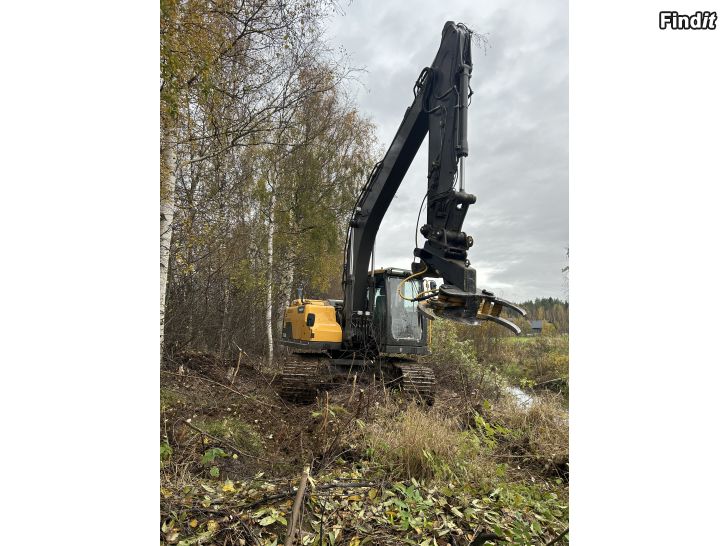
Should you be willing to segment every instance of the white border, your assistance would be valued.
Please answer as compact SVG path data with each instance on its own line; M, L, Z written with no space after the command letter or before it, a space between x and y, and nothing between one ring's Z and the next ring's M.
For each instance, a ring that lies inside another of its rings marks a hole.
M2 210L0 220L2 239L2 394L0 398L2 422L3 518L7 523L2 542L8 544L46 543L105 544L155 543L159 535L158 442L158 178L159 6L153 2L85 2L5 3L0 20L2 62L0 153L2 157Z
M726 357L720 346L726 316L725 219L727 168L728 87L725 68L728 49L728 8L719 2L572 2L570 17L570 127L571 477L571 538L574 544L717 544L726 541L717 524L724 519L723 492L728 484L722 467L725 423ZM669 9L691 14L697 9L719 11L716 31L663 31L658 28L658 11Z
M140 1L121 4L49 2L5 5L0 23L0 47L3 52L2 119L2 287L3 378L1 395L6 544L53 540L111 544L158 539L157 205L158 201L158 6ZM725 62L728 10L719 2L572 2L570 15L571 301L572 540L574 544L693 544L723 542L724 453L726 358L721 342L726 313L725 212L727 97ZM717 31L659 31L658 11L718 10Z

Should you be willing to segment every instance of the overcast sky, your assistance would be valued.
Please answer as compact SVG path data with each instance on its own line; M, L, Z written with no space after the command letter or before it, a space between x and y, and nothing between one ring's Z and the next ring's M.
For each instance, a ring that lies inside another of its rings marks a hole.
M568 240L568 2L562 0L506 1L444 1L379 2L356 0L349 6L342 2L345 15L332 17L327 32L332 44L346 49L352 65L367 69L360 77L361 84L352 88L362 113L376 123L378 136L384 149L390 145L407 106L411 105L413 84L423 67L430 65L439 47L441 31L446 21L461 22L488 37L487 48L473 47L472 101L469 113L469 154L465 166L465 189L479 198L470 208L463 229L476 240L468 255L478 274L478 286L494 291L503 298L519 301L540 297L565 297L562 272ZM376 267L411 267L418 209L426 188L427 142L426 138L380 228L376 246Z

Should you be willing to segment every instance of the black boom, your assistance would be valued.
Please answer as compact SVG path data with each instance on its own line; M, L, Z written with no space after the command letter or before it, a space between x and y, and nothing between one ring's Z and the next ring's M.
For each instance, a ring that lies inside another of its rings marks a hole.
M344 340L350 343L356 334L352 317L367 311L368 267L376 236L382 220L425 136L429 133L427 204L427 222L419 229L426 239L423 248L415 248L414 253L421 261L413 264L412 270L422 276L443 277L448 295L472 308L468 312L474 316L484 297L494 302L496 298L490 293L471 298L476 292L476 271L470 267L467 253L474 240L461 230L469 205L475 203L476 197L463 191L463 158L468 155L467 120L472 65L471 50L471 31L464 25L447 22L443 29L440 47L431 66L423 70L414 87L415 98L406 111L395 137L382 161L378 163L361 192L350 221L343 275L344 305L343 314Z
M469 205L475 202L475 196L454 189L459 159L468 154L467 133L467 113L471 67L471 32L464 25L447 22L443 30L441 44L431 67L423 70L415 86L415 99L406 112L395 137L383 160L378 164L361 193L351 219L345 258L343 282L345 307L343 315L348 326L350 317L360 310L366 310L368 266L375 239L382 220L425 136L429 132L429 163L427 201L427 222L420 230L427 239L423 249L416 249L415 254L432 270L432 274L467 292L475 292L476 272L467 265L467 251L473 240L460 231ZM346 327L344 338L351 339L351 328Z

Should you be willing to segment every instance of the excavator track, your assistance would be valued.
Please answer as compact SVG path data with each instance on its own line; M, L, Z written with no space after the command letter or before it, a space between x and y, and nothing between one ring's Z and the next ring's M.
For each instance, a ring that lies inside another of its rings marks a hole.
M401 388L406 395L419 399L429 405L432 405L434 401L436 382L434 372L427 366L416 364L407 364L399 363L394 366L401 372L400 382Z
M319 391L331 386L329 359L319 359L306 361L295 361L286 363L283 368L280 381L280 393L283 398L293 402L302 403L310 403L314 401ZM436 384L435 375L429 367L413 363L396 362L390 364L398 377L397 383L404 394L409 397L432 406L434 401Z
M320 387L323 383L322 371L322 367L319 361L314 361L304 362L298 361L286 363L283 368L281 375L281 384L280 391L283 398L291 401L303 403L309 403L314 400Z

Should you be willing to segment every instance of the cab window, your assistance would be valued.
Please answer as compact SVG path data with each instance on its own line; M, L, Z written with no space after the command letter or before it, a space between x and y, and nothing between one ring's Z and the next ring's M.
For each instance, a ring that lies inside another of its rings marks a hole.
M399 296L397 289L402 280L399 278L388 278L388 288L390 295L390 300L391 334L394 339L399 340L420 340L422 336L422 318L417 308L418 303L414 301L409 301ZM416 279L405 282L402 286L401 293L408 298L414 298L422 291L420 279Z

